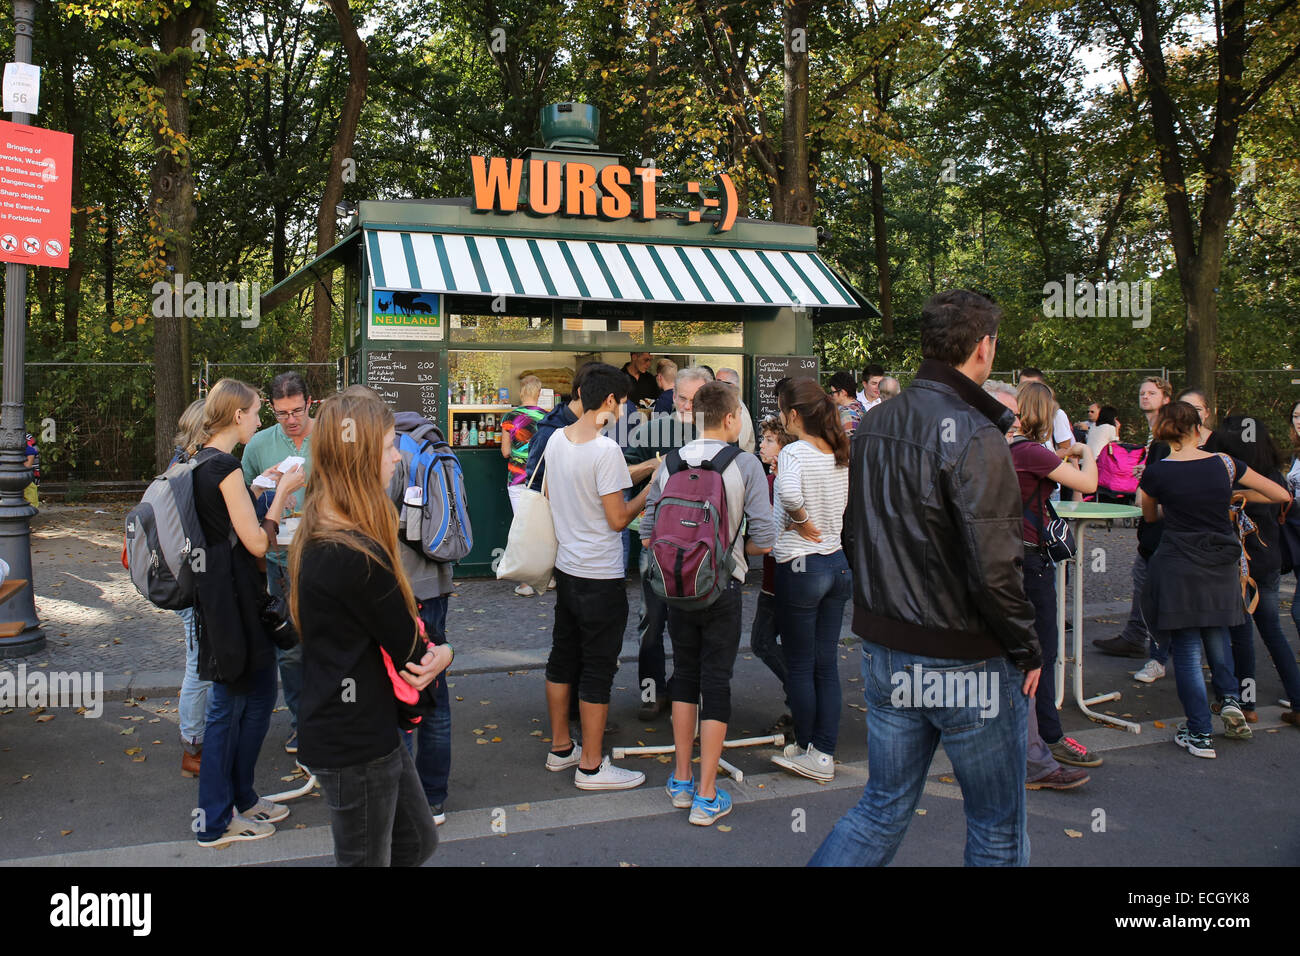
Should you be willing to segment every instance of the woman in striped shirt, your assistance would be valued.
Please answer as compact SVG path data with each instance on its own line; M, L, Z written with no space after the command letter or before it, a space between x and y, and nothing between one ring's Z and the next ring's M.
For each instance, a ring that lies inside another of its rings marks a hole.
M783 509L787 523L771 552L776 561L775 594L788 671L787 690L793 716L796 741L772 761L791 772L820 781L832 780L841 700L837 651L844 609L852 594L851 573L841 546L842 522L847 500L849 445L834 404L812 378L787 379L778 385L777 396L782 425L796 440L780 452L775 490L778 513Z

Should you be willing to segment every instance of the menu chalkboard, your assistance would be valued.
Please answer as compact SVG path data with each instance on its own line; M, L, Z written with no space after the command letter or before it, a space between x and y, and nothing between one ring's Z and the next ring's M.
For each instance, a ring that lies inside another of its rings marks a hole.
M417 412L436 424L440 413L439 390L439 361L437 352L384 350L366 353L366 384L373 389L396 411L408 411Z
M819 359L814 356L785 356L755 356L755 385L757 392L756 400L757 415L760 421L769 416L777 416L778 408L774 388L777 383L784 378L808 377L818 380L819 372Z

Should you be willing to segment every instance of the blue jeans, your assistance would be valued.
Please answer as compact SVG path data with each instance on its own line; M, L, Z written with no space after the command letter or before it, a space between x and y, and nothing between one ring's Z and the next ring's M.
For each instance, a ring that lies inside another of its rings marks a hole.
M778 641L777 610L774 595L759 590L755 615L751 626L750 639L751 650L772 672L780 682L784 691L787 680L787 669L784 648ZM787 710L789 707L788 692L786 698Z
M300 641L296 646L288 650L276 647L276 655L285 705L289 712L292 731L296 733L298 718L298 706L303 680L302 645ZM287 567L267 560L268 590L271 595L281 597L287 601L289 597Z
M967 827L965 865L1028 865L1030 848L1026 822L1025 789L1029 701L1022 691L1023 677L1006 658L970 661L924 657L863 641L862 670L867 713L869 779L860 801L839 820L809 863L814 866L882 866L892 861L914 814L936 748L941 740L962 790ZM912 681L914 669L925 671L977 672L985 684L991 706L918 706L895 695L898 689Z
M414 756L416 770L428 804L432 806L445 804L447 796L451 757L451 732L450 699L446 672L436 678L433 686L436 708L432 714L424 717L414 730L402 732L402 737L408 751ZM437 644L446 643L445 630L448 596L426 599L418 603L420 617L424 621L427 635Z
M201 841L218 839L230 824L234 812L247 810L258 802L259 797L254 787L255 766L268 728L276 696L275 667L267 666L253 673L249 694L231 694L224 683L212 683L206 718L205 744L199 779L199 809L203 812L197 822L202 828L195 832Z
M1141 598L1147 574L1147 561L1140 553L1135 556L1132 568L1132 578L1133 586L1129 619L1120 637L1131 644L1145 647L1152 635L1146 625L1141 609Z
M1292 619L1298 635L1300 635L1300 570L1295 571L1296 585L1296 590L1292 601L1291 612ZM1297 702L1293 700L1293 705L1300 706Z
M1024 552L1024 566L1023 573L1026 596L1035 610L1035 631L1042 649L1043 664L1035 700L1037 725L1043 741L1050 744L1060 741L1064 734L1056 706L1055 667L1059 643L1057 624L1057 598L1055 565L1038 550L1026 548Z
M1255 651L1252 634L1256 627L1282 681L1287 699L1292 702L1292 710L1300 708L1300 668L1282 629L1279 612L1280 600L1279 591L1281 576L1279 571L1264 574L1257 580L1259 601L1251 621L1230 629L1235 676L1239 685L1243 687L1242 698L1243 710L1254 710L1257 702L1257 688L1246 698L1244 681L1256 677ZM1293 614L1299 602L1293 603Z
M1164 632L1164 639L1171 648L1178 696L1188 719L1188 728L1191 733L1208 735L1213 731L1201 666L1201 652L1203 646L1209 658L1216 691L1224 696L1237 696L1227 659L1228 630L1225 626L1199 629L1191 628ZM1222 689L1227 678L1226 695Z
M180 729L183 745L187 751L194 752L202 747L205 734L205 721L207 705L212 682L200 680L198 676L198 647L195 630L194 608L186 608L176 612L184 624L186 647L186 667L178 703Z
M668 607L664 600L654 593L646 573L649 551L643 548L639 557L642 599L637 628L639 640L638 669L638 694L644 694L646 679L653 682L653 701L659 701L667 698L666 657L664 638L668 615Z
M835 752L842 699L838 668L838 649L844 608L852 595L852 577L842 550L830 555L810 554L776 565L775 593L787 668L786 692L789 697L797 744L805 749L811 743L819 752L831 755Z
M395 742L395 749L384 757L366 764L337 769L314 769L330 812L336 866L419 866L433 854L437 845L437 835L432 815L422 798L417 774L409 752Z

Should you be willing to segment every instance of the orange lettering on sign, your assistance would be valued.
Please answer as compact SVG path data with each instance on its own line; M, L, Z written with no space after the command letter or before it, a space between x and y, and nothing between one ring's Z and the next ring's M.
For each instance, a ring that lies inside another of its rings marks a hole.
M601 191L605 194L601 199L599 214L602 219L611 220L623 219L631 214L631 197L624 187L630 184L631 178L630 172L625 166L613 164L603 168L600 172L599 182Z
M562 200L562 163L553 161L529 160L529 192L528 207L530 212L536 215L550 215L560 211Z
M471 165L474 193L473 209L478 212L494 211L500 213L509 213L517 211L523 168L522 160L507 160L501 157L493 157L489 160L482 156L471 156Z
M565 164L565 216L595 216L597 212L597 196L595 188L597 176L595 167L586 163L570 162Z
M664 175L663 170L656 167L638 167L633 171L641 180L641 193L638 214L638 218L642 220L651 220L656 218L657 213L655 191L655 181Z

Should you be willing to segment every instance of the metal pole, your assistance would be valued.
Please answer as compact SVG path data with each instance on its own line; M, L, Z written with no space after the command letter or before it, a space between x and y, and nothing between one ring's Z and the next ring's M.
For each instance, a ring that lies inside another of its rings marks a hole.
M0 405L0 554L10 567L9 579L25 579L29 584L0 606L0 630L8 623L23 625L15 636L0 638L0 658L20 657L43 650L46 640L35 613L30 538L30 518L38 512L24 500L23 490L33 477L26 463L24 399L27 270L25 264L6 263L5 309L3 348L3 401ZM36 0L14 0L15 42L15 63L30 63ZM16 124L31 125L33 114L13 113L10 119Z

